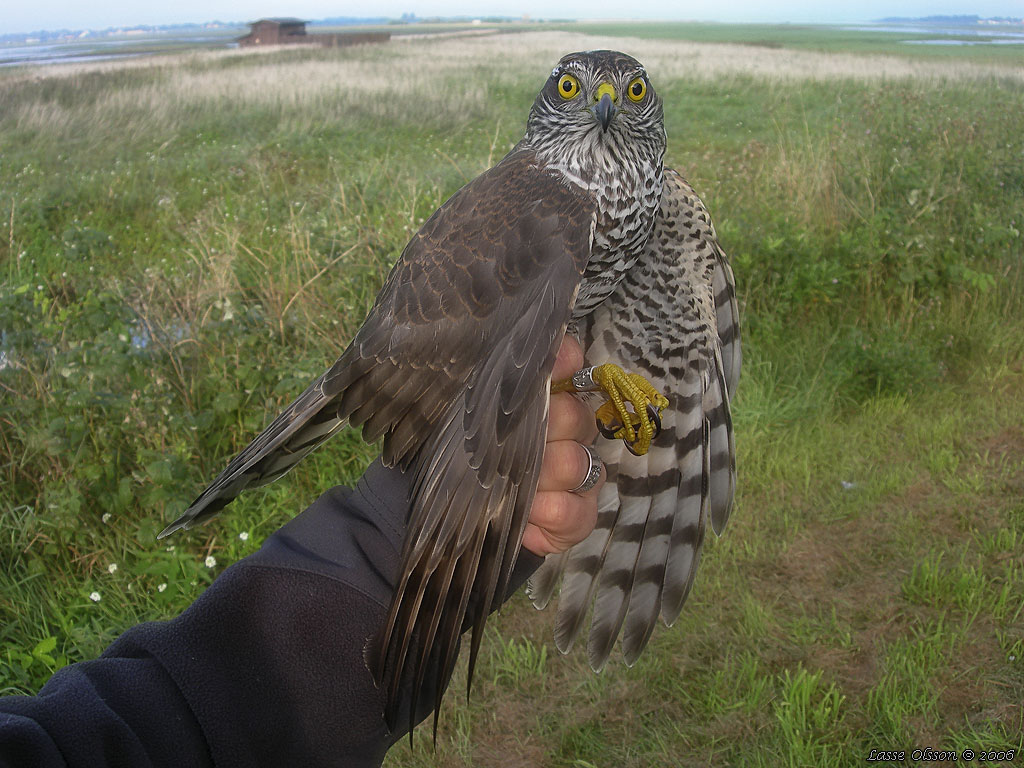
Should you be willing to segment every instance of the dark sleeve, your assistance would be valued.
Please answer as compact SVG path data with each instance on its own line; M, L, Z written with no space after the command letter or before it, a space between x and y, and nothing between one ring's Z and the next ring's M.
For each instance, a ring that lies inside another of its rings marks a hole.
M354 489L334 488L268 539L260 551L228 568L185 612L172 621L142 624L127 630L99 659L71 665L57 672L35 697L14 696L0 699L0 766L132 766L378 766L389 748L404 732L387 733L383 720L383 699L363 661L363 649L384 622L398 568L407 507L407 487L401 473L373 464ZM517 562L509 595L522 584L543 559L524 551Z

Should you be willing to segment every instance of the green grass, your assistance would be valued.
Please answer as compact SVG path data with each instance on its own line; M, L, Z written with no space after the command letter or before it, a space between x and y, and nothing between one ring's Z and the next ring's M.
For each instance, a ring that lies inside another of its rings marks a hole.
M695 588L676 627L658 630L634 669L614 661L598 676L580 656L553 653L550 613L537 615L520 595L489 628L468 705L460 670L443 710L436 753L425 738L394 748L391 766L543 765L547 766L860 765L872 749L1021 747L1024 692L1024 314L1021 225L1024 220L1024 85L1015 69L956 72L913 49L916 74L894 78L870 56L871 38L839 45L812 35L794 50L751 47L751 60L693 67L670 39L631 44L667 102L668 158L701 192L735 266L743 308L745 365L735 409L740 478L737 508L723 538L709 542ZM153 538L242 445L336 356L362 320L387 270L419 223L459 186L498 159L519 136L534 93L558 54L616 42L556 32L356 49L189 56L37 73L0 73L0 691L33 692L62 664L94 657L126 626L179 613L210 580L331 484L352 482L374 451L344 433L287 479L237 500L228 516L168 543ZM811 60L817 80L792 75ZM618 31L656 36L653 26ZM761 27L757 35L796 33Z
M906 41L921 41L935 39L941 36L922 28L912 31L893 31L879 29L799 24L729 24L696 22L578 22L561 28L597 35L632 36L647 39L661 39L697 42L734 44L759 48L819 51L829 53L882 54L938 60L979 61L1020 65L1024 53L1020 45L908 45ZM951 35L950 39L977 41L976 35ZM1016 32L1018 28L1006 26L989 31Z

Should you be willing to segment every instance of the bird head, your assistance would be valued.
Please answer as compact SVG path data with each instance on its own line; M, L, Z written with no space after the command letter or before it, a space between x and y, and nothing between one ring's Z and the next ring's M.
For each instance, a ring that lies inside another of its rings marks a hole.
M660 158L664 151L665 139L662 102L652 87L645 69L636 59L619 52L602 50L568 54L558 62L534 103L529 119L526 140L543 154L556 158L560 154L565 159L578 154L582 159L589 154L609 154L623 161L639 150L645 157L656 156Z

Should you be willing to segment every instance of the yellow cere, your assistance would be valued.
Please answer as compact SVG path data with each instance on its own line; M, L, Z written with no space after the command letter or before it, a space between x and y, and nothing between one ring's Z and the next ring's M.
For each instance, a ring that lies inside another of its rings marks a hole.
M595 95L595 100L598 101L606 94L609 96L613 103L618 99L614 88L615 87L608 83L602 83L597 89Z
M577 80L574 76L567 74L563 74L558 81L558 91L563 99L567 100L576 96L579 91L579 84Z
M630 99L635 102L638 102L643 99L646 94L647 90L646 82L641 76L632 80L627 88L627 93Z

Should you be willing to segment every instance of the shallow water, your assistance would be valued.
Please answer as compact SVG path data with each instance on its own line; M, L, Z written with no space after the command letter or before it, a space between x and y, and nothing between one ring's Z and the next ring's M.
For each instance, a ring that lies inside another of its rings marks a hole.
M209 47L234 47L239 31L233 31L229 34L197 36L193 34L185 35L136 36L111 39L83 39L54 43L0 45L0 67L25 66L35 66L137 57L148 53L147 48L154 52L188 44L199 44ZM127 48L132 50L118 50Z

